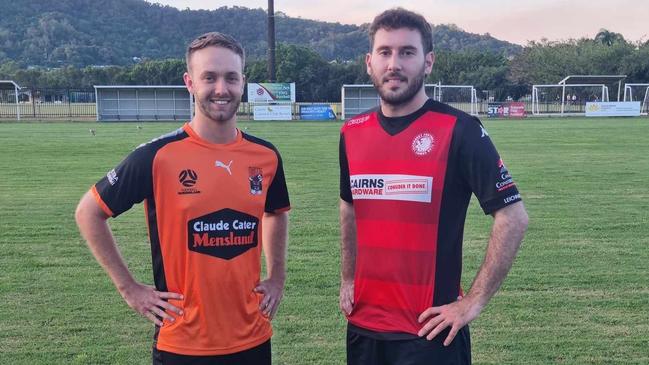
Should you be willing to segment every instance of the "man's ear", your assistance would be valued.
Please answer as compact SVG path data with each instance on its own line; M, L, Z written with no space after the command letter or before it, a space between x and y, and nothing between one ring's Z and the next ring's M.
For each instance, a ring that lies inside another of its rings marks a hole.
M371 53L367 53L365 59L366 67L366 71L368 75L372 75L371 64L371 57L372 57Z

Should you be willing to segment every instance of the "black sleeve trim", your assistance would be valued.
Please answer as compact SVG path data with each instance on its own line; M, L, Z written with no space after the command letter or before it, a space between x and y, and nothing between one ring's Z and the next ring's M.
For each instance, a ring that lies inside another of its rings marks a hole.
M350 183L350 179L348 161L345 147L344 136L341 132L339 143L339 154L340 176L340 198L349 203L353 203L353 200Z
M155 156L160 149L169 143L183 139L188 136L181 128L175 131L155 139L148 143L140 145L124 159L121 163L95 184L95 188L101 199L112 212L114 218L131 208L134 204L142 202L145 199L149 199L153 198L153 177L152 175L153 163Z
M290 208L290 202L288 190L286 184L285 175L283 167L283 162L280 153L273 144L264 140L242 132L242 137L249 141L263 146L273 151L277 158L277 166L274 177L269 186L269 189L266 197L265 212L270 213L274 213L280 211L284 211Z

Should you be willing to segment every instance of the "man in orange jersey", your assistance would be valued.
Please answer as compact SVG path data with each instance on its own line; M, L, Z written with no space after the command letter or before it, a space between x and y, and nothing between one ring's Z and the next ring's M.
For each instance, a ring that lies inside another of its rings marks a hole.
M276 312L283 294L285 271L289 201L280 154L272 144L242 132L236 126L236 113L244 88L244 52L240 44L228 35L208 32L194 40L187 49L186 59L188 68L183 80L196 102L195 117L179 129L138 147L85 194L76 211L77 223L93 254L106 271L129 306L155 324L153 364L201 363L218 364L271 364L271 320ZM152 253L155 288L135 281L121 257L107 222L108 217L115 217L144 200ZM262 247L266 256L267 279L260 281Z

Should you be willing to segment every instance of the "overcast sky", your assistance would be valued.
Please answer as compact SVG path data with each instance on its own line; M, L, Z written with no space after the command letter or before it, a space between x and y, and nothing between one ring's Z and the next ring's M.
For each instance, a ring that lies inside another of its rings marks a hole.
M649 1L645 0L454 0L399 1L379 0L366 1L362 0L339 0L317 1L293 0L275 0L275 10L284 12L289 16L348 24L360 24L370 22L375 15L388 8L399 6L422 13L432 24L453 23L467 31L480 34L488 32L496 38L524 45L530 40L538 40L545 38L552 40L563 40L571 38L592 37L602 28L622 34L628 41L649 40ZM267 0L230 1L180 0L147 0L151 2L172 6L182 9L214 9L224 6L242 6L252 8L267 8Z

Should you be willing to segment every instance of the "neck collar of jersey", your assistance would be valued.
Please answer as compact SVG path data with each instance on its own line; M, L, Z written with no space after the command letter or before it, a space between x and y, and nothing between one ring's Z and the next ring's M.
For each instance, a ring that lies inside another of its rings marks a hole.
M235 132L237 133L235 138L232 142L220 144L211 142L204 139L197 134L191 127L187 121L183 126L183 130L193 139L200 144L208 147L215 148L230 146L234 145L241 142L243 138L242 133L237 127Z
M407 128L411 124L420 117L427 111L430 110L433 103L432 99L429 98L419 109L414 112L404 116L394 117L388 117L383 114L380 108L378 110L378 117L379 123L385 132L392 136L396 135Z

